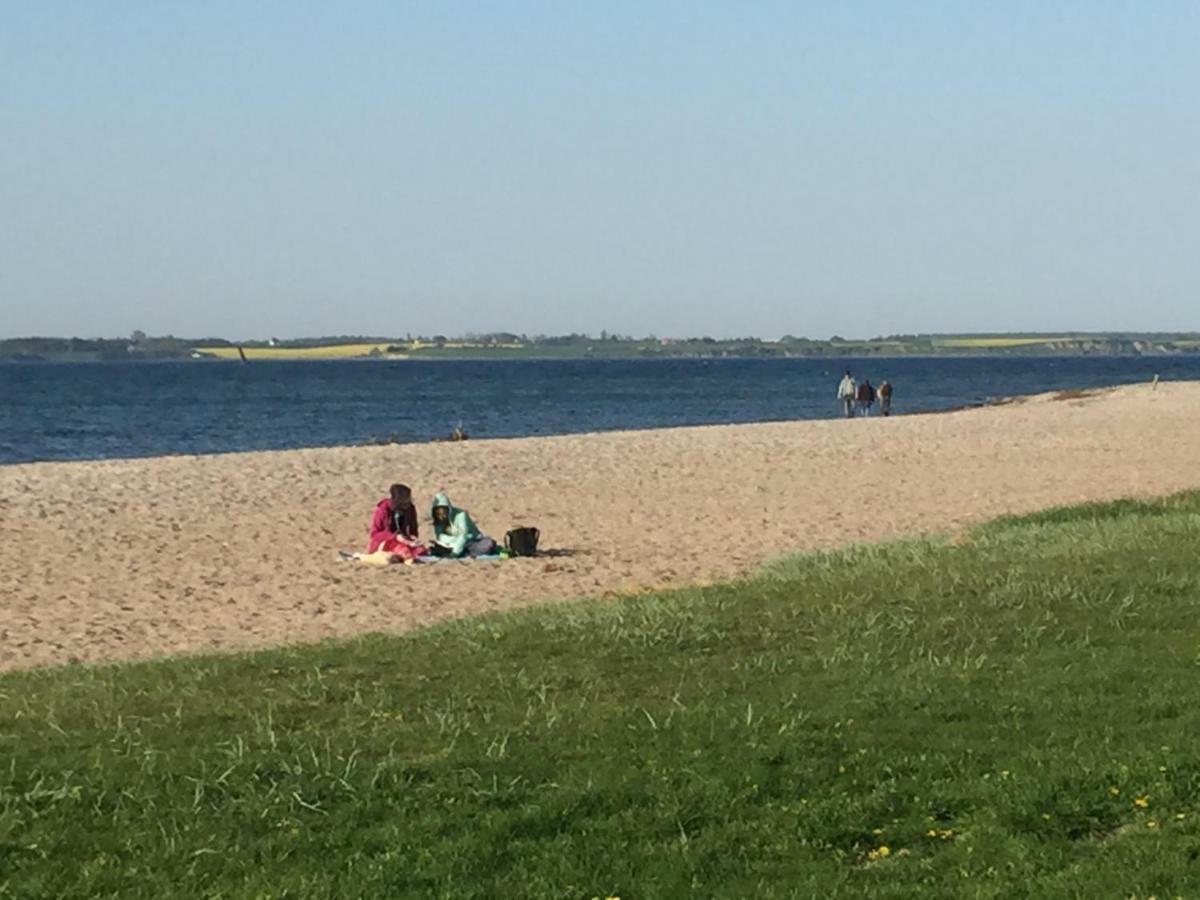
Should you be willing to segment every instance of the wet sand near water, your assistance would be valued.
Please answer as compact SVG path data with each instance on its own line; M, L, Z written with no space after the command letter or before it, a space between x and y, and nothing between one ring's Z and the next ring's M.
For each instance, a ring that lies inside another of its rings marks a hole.
M702 583L743 574L787 553L959 528L996 516L1091 500L1157 495L1200 486L1200 382L1123 387L1085 396L1047 394L997 406L939 414L709 427L440 444L342 448L112 461L25 464L0 467L0 669L153 657L184 652L244 649L377 631L400 632L451 617L545 601ZM426 498L443 489L494 537L522 523L540 527L545 555L532 559L374 568L339 561L338 548L362 549L372 508L393 480L411 484L420 502L423 534L428 534Z

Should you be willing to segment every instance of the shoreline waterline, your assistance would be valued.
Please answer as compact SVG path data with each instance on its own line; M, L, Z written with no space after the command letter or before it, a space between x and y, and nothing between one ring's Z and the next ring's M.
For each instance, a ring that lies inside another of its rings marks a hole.
M221 450L199 453L180 452L71 459L34 459L11 462L0 461L0 472L13 467L36 465L68 465L78 463L107 463L164 459L188 459L326 450L346 450L371 447L413 447L468 443L478 444L615 434L643 434L648 432L840 421L847 419L872 418L896 419L964 412L1021 403L1042 398L1063 400L1098 396L1125 388L1137 388L1138 384L1126 383L1076 389L1059 389L1025 394L1003 395L950 407L897 409L885 416L878 412L877 404L869 417L847 417L836 412L822 418L787 418L672 425L654 425L581 431L569 431L532 435L498 435L452 440L448 436L409 441L380 439L340 444L319 444L278 448ZM1158 385L1200 383L1189 381L1157 381ZM1071 397L1060 397L1068 392Z
M419 444L446 437L460 425L474 440L728 424L840 418L835 389L843 368L877 383L885 378L894 386L893 415L983 405L998 398L1052 391L1149 382L1155 373L1167 381L1200 380L1200 354L1193 360L1064 358L1039 360L947 358L876 360L755 360L466 362L379 367L332 361L317 365L283 362L259 366L146 365L139 363L0 368L0 465L36 461L135 458L370 444Z

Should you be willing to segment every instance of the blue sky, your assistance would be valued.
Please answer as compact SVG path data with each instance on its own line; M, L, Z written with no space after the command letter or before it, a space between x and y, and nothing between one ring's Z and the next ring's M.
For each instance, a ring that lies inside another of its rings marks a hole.
M191 336L609 331L665 335L870 335L910 331L1200 329L1200 5L1189 3L561 3L71 3L0 1L0 336L35 334L124 335L134 329Z

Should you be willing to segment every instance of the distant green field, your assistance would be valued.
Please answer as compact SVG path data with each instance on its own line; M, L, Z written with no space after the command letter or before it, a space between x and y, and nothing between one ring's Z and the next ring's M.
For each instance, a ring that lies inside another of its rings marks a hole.
M0 682L0 897L510 897L999 898L1200 896L1200 656L1200 493L1154 502L1088 506L993 523L948 541L933 538L786 560L750 580L701 589L563 605L460 621L410 635L136 665L10 673Z

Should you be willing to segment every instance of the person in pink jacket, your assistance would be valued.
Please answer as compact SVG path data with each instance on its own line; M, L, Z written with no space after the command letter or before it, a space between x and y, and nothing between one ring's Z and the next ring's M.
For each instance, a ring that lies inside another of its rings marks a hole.
M425 555L426 549L418 538L418 519L410 488L402 484L392 484L388 495L377 503L372 518L367 552L371 554L382 551L394 554L406 560Z

